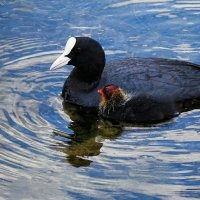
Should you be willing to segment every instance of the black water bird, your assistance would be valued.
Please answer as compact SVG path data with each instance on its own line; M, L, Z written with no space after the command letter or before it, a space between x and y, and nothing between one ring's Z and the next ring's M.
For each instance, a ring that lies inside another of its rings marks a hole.
M74 67L64 83L62 94L64 101L87 107L99 108L100 99L97 90L102 87L111 83L117 85L127 93L138 93L148 95L156 99L165 99L170 96L172 102L182 109L187 105L187 108L193 105L193 102L200 98L200 65L184 61L160 58L145 58L131 57L105 62L105 54L101 45L93 39L88 37L70 37L67 42L64 51L60 57L59 56L49 69L56 69L68 65L73 65ZM146 106L148 104L148 97L145 101Z

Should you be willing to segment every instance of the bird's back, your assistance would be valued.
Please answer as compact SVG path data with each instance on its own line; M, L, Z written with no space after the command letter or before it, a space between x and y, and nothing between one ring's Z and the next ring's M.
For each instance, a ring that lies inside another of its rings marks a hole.
M118 121L121 121L135 123L135 122L140 123L144 123L142 122L149 123L163 121L170 119L178 114L174 102L170 99L159 98L155 98L150 95L134 95L124 104L119 106L114 109L110 109L109 112L104 111L101 115L106 118Z
M115 84L124 89L127 93L134 93L149 94L155 97L165 97L169 96L176 101L183 101L192 98L196 98L200 97L200 66L198 65L183 61L171 60L167 59L155 58L127 58L125 59L108 62L104 70L103 74L102 79L105 85L110 83Z
M87 83L82 90L84 84L72 76L69 76L66 81L63 88L63 96L66 101L79 105L90 107L99 107L100 97L98 93L98 89L106 85L111 84L115 84L124 89L126 93L133 94L150 95L155 98L166 98L170 97L174 102L183 102L192 99L200 97L200 66L198 65L183 61L174 60L158 58L126 58L124 59L111 61L106 64L99 83L90 89L87 90Z

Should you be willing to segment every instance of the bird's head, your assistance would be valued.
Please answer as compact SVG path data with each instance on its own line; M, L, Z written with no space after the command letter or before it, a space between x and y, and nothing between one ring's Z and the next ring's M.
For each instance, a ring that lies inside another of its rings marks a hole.
M63 53L54 61L50 68L50 70L52 70L57 69L66 65L71 65L75 66L75 68L76 74L81 81L87 82L89 83L97 80L100 79L103 70L105 65L105 54L103 49L99 43L95 40L91 38L87 37L70 37L67 42L64 49Z
M101 111L103 111L107 110L109 112L110 110L114 110L115 108L120 106L124 104L125 103L127 99L127 95L125 93L123 89L113 84L109 84L111 85L107 85L98 90L98 92L101 96L100 107Z

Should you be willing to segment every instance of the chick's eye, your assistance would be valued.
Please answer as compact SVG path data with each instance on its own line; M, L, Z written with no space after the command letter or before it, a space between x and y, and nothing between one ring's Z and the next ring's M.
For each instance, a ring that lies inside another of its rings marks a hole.
M104 93L107 95L109 95L110 91L109 90L106 86L104 89Z

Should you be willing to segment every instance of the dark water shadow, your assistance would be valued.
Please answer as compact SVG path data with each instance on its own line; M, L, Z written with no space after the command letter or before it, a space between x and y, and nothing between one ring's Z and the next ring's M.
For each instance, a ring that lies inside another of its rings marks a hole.
M96 110L87 108L85 108L67 103L63 103L64 112L69 116L72 122L70 122L68 128L72 130L74 133L73 135L56 130L54 130L54 134L64 137L68 138L67 145L63 148L57 148L62 150L66 155L66 161L72 165L76 167L89 166L92 161L90 159L91 156L96 156L100 154L100 150L103 145L103 141L106 139L113 140L117 138L122 132L122 126L118 123L105 120L99 118Z
M70 117L71 121L68 126L69 129L73 131L73 134L69 134L58 130L54 130L53 133L62 137L67 138L66 145L63 145L63 143L57 144L56 149L61 151L65 153L66 157L66 162L67 162L76 167L89 166L93 162L89 159L93 156L96 156L100 154L103 143L105 139L113 140L117 138L123 131L123 126L130 126L130 124L121 123L114 121L106 120L99 118L98 114L96 109L88 108L83 107L63 102L63 108L65 113ZM179 104L177 108L180 112L187 111L200 106L200 102L197 98L192 101L188 101L183 104ZM149 123L131 124L131 126L143 126L141 127L157 126L161 123L161 124L167 121L163 122L154 123L155 124Z

